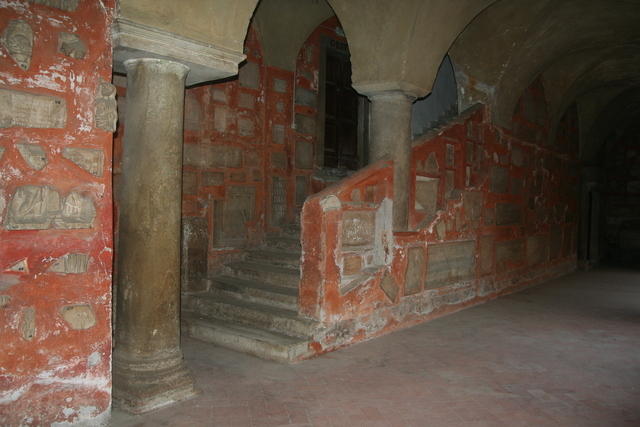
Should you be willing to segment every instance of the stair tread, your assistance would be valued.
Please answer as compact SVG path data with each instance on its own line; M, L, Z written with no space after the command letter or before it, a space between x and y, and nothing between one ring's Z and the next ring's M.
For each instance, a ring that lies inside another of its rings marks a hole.
M268 271L276 273L280 273L291 274L299 275L299 270L295 268L286 267L272 264L267 262L249 261L238 261L227 264L228 267L235 269L240 269L244 268L253 269L258 269L264 271Z
M301 322L310 325L318 323L312 320L300 317L296 311L286 309L258 303L245 301L235 298L211 294L211 293L204 291L205 292L191 294L191 298L202 298L215 300L213 302L240 307L250 310L259 311L277 316L283 317Z
M216 276L210 279L212 283L218 283L227 284L232 286L253 288L272 293L290 296L298 296L298 289L296 288L280 286L259 281L243 279L226 275L222 275L220 276Z
M209 327L220 329L225 329L229 332L258 341L282 345L295 345L308 342L309 338L302 338L288 335L254 326L244 325L233 323L216 318L193 313L188 313L184 316L188 322L197 323Z

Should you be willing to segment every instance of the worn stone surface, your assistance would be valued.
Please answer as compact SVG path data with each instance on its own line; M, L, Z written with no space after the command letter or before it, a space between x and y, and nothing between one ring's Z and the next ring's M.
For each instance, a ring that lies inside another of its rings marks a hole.
M343 275L349 276L361 273L363 263L362 262L362 256L355 254L344 255L343 266Z
M525 255L525 241L522 239L515 239L517 240L500 241L495 243L495 262L497 270L500 272L506 268L510 264L518 264L524 261Z
M513 225L517 225L522 223L522 207L519 205L511 203L496 203L495 215L496 225L500 226Z
M273 176L271 179L271 214L270 216L272 225L278 225L284 222L286 215L286 183L285 179L279 176Z
M22 70L28 70L31 62L33 46L33 32L30 26L25 20L15 19L8 22L7 26L0 41L10 56L18 65Z
M27 307L22 310L21 317L19 325L19 330L21 335L24 340L30 341L34 338L36 330L36 312L34 307Z
M98 177L102 177L103 173L104 155L102 150L97 149L74 147L64 147L62 151L62 156L93 175Z
M28 0L29 2L43 5L60 9L66 11L75 11L80 1L81 0Z
M278 124L274 124L272 127L272 143L277 144L284 144L285 140L285 129L284 125Z
M490 177L490 191L497 193L507 193L509 190L509 176L508 169L496 166L491 168Z
M254 62L247 62L239 68L238 78L241 86L253 89L258 89L260 85L260 70L258 65Z
M410 295L415 294L421 291L424 279L425 263L425 251L424 247L413 247L407 249L407 266L405 272L405 284L404 295Z
M313 167L314 148L312 143L307 141L301 140L297 140L295 150L295 164L296 168L303 169L312 169Z
M415 205L415 210L427 214L427 217L432 217L437 212L439 180L438 178L429 178L420 176L416 176Z
M527 264L531 266L538 265L548 261L549 259L549 235L545 234L541 235L527 236L526 248L526 252Z
M32 169L37 170L42 170L48 163L46 154L44 150L41 145L35 144L20 143L15 145L24 160Z
M242 166L242 149L236 146L226 145L184 144L184 164L190 166L196 166L206 168L212 168L223 167L238 168Z
M317 93L314 91L306 89L301 87L297 87L295 91L295 102L297 105L301 105L309 107L315 108L317 103Z
M117 128L117 121L118 117L117 112L116 87L110 83L103 81L101 81L98 86L96 94L95 107L95 126L100 129L110 132L115 132Z
M310 135L314 135L316 131L316 118L302 114L295 114L295 128L297 132L304 134Z
M429 244L427 247L428 258L425 288L436 288L448 283L469 279L473 276L475 267L475 240Z
M65 127L67 113L65 100L62 98L44 95L37 95L26 92L4 89L0 89L0 128L15 127L40 128L61 128Z
M87 304L78 304L76 305L71 305L65 306L60 309L60 313L63 318L72 329L79 330L86 330L96 325L96 318L93 310L91 306Z
M287 165L287 156L285 152L281 151L275 151L271 153L271 166L276 169L286 169Z
M89 260L89 255L82 253L69 253L59 258L48 268L47 271L60 274L79 274L87 272Z
M85 43L82 41L78 35L73 33L61 32L58 37L58 51L65 55L70 57L74 59L82 59L85 57L87 50Z
M387 271L386 271L380 283L380 287L387 297L391 302L395 302L397 298L399 291L399 287L396 282L392 275Z
M360 211L350 210L343 213L342 226L342 246L357 246L368 245L374 242L373 241L375 228L375 211Z

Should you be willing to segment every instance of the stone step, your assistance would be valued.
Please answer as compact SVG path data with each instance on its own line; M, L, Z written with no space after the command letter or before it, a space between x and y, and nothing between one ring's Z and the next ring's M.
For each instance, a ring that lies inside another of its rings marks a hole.
M216 276L210 280L210 292L223 297L229 297L255 303L269 305L280 308L297 311L298 291L296 288L285 287L227 276Z
M309 350L309 339L294 337L258 328L230 323L213 318L200 317L192 313L188 313L182 316L186 331L191 337L237 351L253 355L261 358L283 362L293 362L301 359L305 356L311 354Z
M299 269L300 263L300 251L295 251L289 252L282 249L273 249L266 248L262 249L253 249L248 251L248 260L256 262L264 262L287 267Z
M200 316L214 318L231 323L254 327L302 338L312 337L315 333L318 326L317 322L299 317L297 312L267 305L244 301L207 292L191 294L187 300L186 309Z
M271 235L266 237L265 243L265 247L277 250L280 249L300 253L301 249L300 236Z
M300 277L299 269L274 265L267 262L243 261L229 263L225 265L225 272L231 276L247 280L251 280L278 286L298 289Z

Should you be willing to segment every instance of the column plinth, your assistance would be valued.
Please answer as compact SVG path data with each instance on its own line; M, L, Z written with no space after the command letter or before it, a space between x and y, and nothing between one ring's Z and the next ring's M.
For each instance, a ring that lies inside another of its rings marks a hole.
M185 79L189 70L185 65L168 60L142 58L125 61L127 80L126 108L121 187L119 193L119 237L116 261L118 276L116 310L115 345L113 364L113 399L127 410L134 413L142 413L194 396L193 379L184 365L180 342L180 251L183 124Z

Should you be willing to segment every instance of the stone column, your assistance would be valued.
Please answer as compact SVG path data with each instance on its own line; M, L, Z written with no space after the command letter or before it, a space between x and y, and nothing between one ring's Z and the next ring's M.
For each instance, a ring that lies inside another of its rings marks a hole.
M414 97L402 91L385 91L367 95L371 101L371 123L370 127L369 158L371 163L386 157L394 160L393 191L394 195L393 206L393 231L408 231L408 226L410 174L411 138L411 110Z
M125 61L127 76L127 97L121 185L119 204L119 239L116 258L118 272L113 383L114 400L130 412L141 413L190 397L195 394L191 376L184 365L180 342L180 249L183 118L185 81L189 68L181 63L166 60L142 58Z

